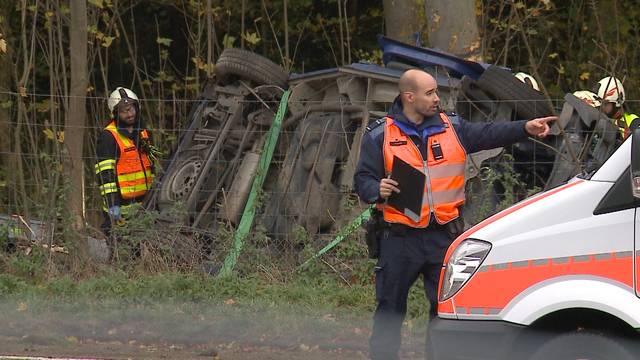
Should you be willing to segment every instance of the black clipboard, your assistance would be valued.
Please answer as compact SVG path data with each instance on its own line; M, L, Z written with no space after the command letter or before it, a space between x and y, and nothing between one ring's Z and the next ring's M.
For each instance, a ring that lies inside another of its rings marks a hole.
M394 155L392 169L390 178L398 182L398 187L400 193L393 192L387 200L387 204L393 207L397 210L409 216L412 220L416 221L420 218L425 187L426 175L406 162Z

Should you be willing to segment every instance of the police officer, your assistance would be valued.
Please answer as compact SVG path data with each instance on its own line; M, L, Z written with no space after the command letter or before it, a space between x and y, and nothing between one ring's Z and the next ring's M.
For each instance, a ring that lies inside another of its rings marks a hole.
M152 149L149 134L145 128L140 116L139 100L134 92L127 88L119 87L109 95L108 105L112 118L99 136L96 150L97 160L95 167L100 190L103 200L104 221L101 228L109 240L113 256L114 246L110 231L113 223L121 222L130 214L133 204L142 202L153 181L153 166L150 155Z
M545 137L549 130L549 122L558 119L554 116L525 121L517 121L502 123L469 123L453 114L448 115L440 111L437 83L433 77L422 70L413 69L405 72L399 80L399 94L386 118L372 125L363 139L359 160L354 178L354 187L360 198L367 203L374 204L381 210L386 227L380 239L380 254L375 268L377 308L374 317L373 333L370 339L370 354L373 359L396 359L401 342L401 328L406 312L408 291L422 273L426 295L431 304L430 316L436 315L438 281L446 249L461 230L458 208L464 203L464 166L467 154L482 150L508 145L524 139L528 136ZM409 214L385 204L385 200L393 193L399 193L399 183L389 177L395 155L426 175L426 182L420 214Z

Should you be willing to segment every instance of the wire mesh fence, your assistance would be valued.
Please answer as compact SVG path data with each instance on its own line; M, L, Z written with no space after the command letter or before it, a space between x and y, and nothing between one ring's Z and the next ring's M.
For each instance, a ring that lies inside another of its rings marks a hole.
M141 116L161 154L154 164L155 179L150 189L123 223L114 224L108 237L99 228L109 220L100 191L100 181L94 172L96 140L109 120L103 98L88 98L89 124L82 129L87 138L84 154L84 169L75 175L84 178L84 189L71 189L62 171L66 154L63 125L52 123L49 116L59 105L48 95L27 94L25 101L31 116L9 123L13 141L2 153L0 235L4 253L38 253L43 258L70 256L78 247L68 240L70 231L68 195L70 191L82 191L86 228L80 238L89 240L92 256L150 270L175 269L186 271L217 272L235 247L238 252L237 271L254 271L258 269L286 276L330 243L368 207L354 192L353 179L366 126L387 113L396 94L379 90L385 83L338 87L335 80L295 84L276 140L269 137L284 90L274 86L250 87L236 83L207 88L197 100L147 99L141 101ZM469 155L466 174L466 202L462 213L467 227L529 195L558 184L579 173L593 172L613 151L625 136L615 123L597 110L565 99L551 99L550 104L561 119L546 139L528 139L500 149ZM442 107L474 123L517 121L522 103L530 110L537 108L523 99L513 100L497 99L471 100L456 88L443 86L440 92ZM349 284L352 276L371 264L362 261L367 255L362 227L354 226L332 250L302 270L307 271L332 270ZM9 94L15 100L4 110L16 115L20 94ZM265 165L263 156L271 141L275 150ZM249 230L245 239L237 239L238 230L243 226ZM264 184L254 184L257 177L264 177ZM247 207L249 197L255 200Z

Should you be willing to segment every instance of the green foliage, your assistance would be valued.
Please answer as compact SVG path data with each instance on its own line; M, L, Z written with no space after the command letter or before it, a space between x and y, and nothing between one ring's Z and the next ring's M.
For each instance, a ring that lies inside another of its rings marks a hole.
M25 278L38 279L43 277L46 261L46 252L40 247L35 246L31 248L30 252L27 254L23 252L19 251L9 256L5 259L7 266L6 264L5 272Z
M0 224L0 251L5 251L9 245L9 235L10 233L9 224L1 223Z
M18 276L6 274L0 275L0 291L5 296L21 296L27 294L79 300L84 299L106 300L110 299L133 303L141 303L160 300L191 301L206 301L216 303L223 303L231 299L239 305L253 303L257 301L276 304L299 304L312 307L323 307L328 308L339 307L371 311L373 304L373 289L369 286L356 286L346 287L327 279L322 280L315 277L313 282L304 276L295 277L286 282L274 282L256 276L215 278L177 273L163 273L132 278L121 272L113 272L80 281L66 277L30 284Z
M360 239L364 237L364 232L360 229L358 231L363 233L355 233L348 237L336 246L336 256L341 259L350 260L359 260L367 258L367 253L366 249L363 245L363 243Z
M513 169L513 157L509 154L504 154L481 167L479 175L468 183L466 192L467 202L467 207L469 211L465 212L465 220L470 224L475 224L488 217L508 207L534 192L539 191L539 187L534 187L527 191L527 184L521 179L519 174Z
M552 98L562 98L566 92L592 88L599 78L609 75L614 75L620 78L625 78L625 87L628 99L634 99L638 97L634 90L638 84L637 56L634 51L630 51L638 41L638 32L633 30L640 17L638 7L631 3L610 0L600 1L575 1L561 2L545 1L541 2L525 1L512 3L482 0L482 7L485 11L482 15L485 37L485 60L507 66L515 70L532 73L535 68Z
M189 271L198 266L206 254L206 239L183 228L180 222L173 221L173 219L181 219L187 215L182 205L178 204L173 208L161 215L157 212L144 210L140 205L136 205L124 221L113 226L112 232L115 251L113 256L115 266L123 270L132 271Z
M233 48L236 40L236 37L232 36L228 34L225 34L223 40L222 39L223 48Z
M411 319L415 319L419 321L426 321L429 317L429 313L430 305L426 297L424 289L424 285L420 278L410 290L408 299L408 303L412 305L408 307L408 317Z
M172 45L170 44L174 41L173 40L169 38L159 37L156 40L156 42L160 45L161 45L168 47Z
M77 294L78 289L78 284L72 278L67 275L61 277L55 278L50 280L47 285L47 289L50 294L54 296L61 297L67 297L71 298Z
M5 296L20 293L22 294L27 292L29 288L29 284L22 278L9 274L5 273L0 275L0 296Z

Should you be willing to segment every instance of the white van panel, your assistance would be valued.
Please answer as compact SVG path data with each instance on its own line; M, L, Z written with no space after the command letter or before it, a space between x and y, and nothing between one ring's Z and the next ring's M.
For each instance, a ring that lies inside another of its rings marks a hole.
M571 256L606 253L629 252L633 250L634 209L630 209L607 214L593 215L593 210L613 184L604 182L584 181L549 196L540 199L509 214L472 234L470 237L491 242L493 247L482 265L489 265L539 259L559 258Z
M640 306L632 288L605 278L597 277L590 277L577 275L554 278L538 284L528 289L512 300L500 315L503 320L524 325L529 325L543 316L563 309L584 308L599 310L616 316L635 328L640 328Z

